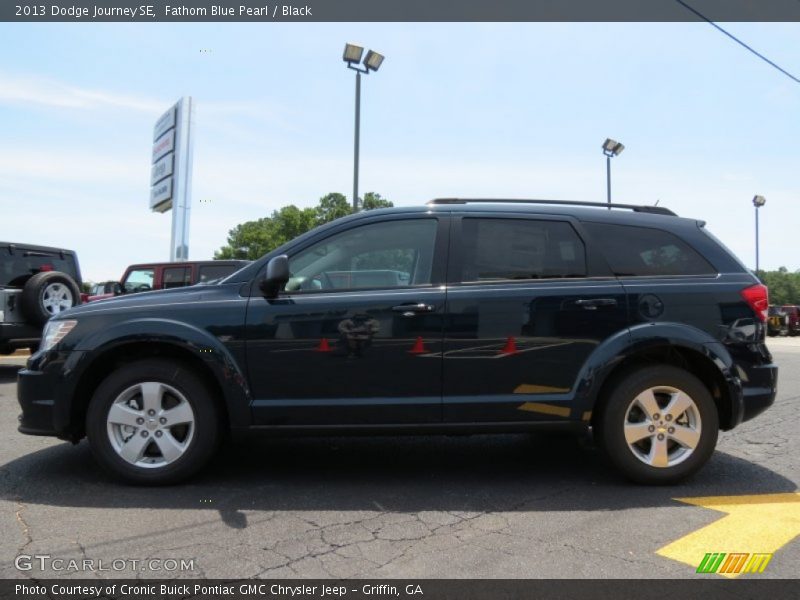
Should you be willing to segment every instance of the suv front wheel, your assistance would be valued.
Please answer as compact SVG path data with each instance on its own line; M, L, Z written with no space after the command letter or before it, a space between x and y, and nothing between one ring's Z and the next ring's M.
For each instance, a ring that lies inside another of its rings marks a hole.
M124 366L112 373L100 384L92 398L87 414L86 429L92 451L96 459L105 469L131 483L146 484L160 484L171 483L187 478L204 466L216 449L218 434L218 422L214 402L202 380L181 363L169 360L146 359Z
M664 365L643 368L627 375L617 382L604 399L595 427L596 439L608 458L625 476L634 481L647 484L673 484L689 476L701 468L714 452L718 435L718 414L713 399L704 384L692 374L673 366Z

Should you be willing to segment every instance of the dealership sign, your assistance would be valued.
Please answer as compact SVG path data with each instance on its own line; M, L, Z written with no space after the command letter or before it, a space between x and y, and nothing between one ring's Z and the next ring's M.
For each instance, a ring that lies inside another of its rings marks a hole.
M163 206L164 203L172 200L172 177L163 180L151 187L150 204L152 206Z
M153 164L151 168L151 185L154 186L163 179L173 174L173 153L162 157Z
M179 109L180 101L163 114L156 122L153 133L153 141L151 163L151 178L150 209L162 213L172 208L172 180L176 143L176 115Z
M172 230L170 260L186 260L188 256L188 226L190 202L192 155L191 127L192 123L192 97L184 97L166 111L156 122L153 129L151 160L149 207L152 211L162 213L172 210Z
M158 139L154 141L152 155L152 160L155 161L168 155L171 157L175 149L175 130L173 129L163 135Z

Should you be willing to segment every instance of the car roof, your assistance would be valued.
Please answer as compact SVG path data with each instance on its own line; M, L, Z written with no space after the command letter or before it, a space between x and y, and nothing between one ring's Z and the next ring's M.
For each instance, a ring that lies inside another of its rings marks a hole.
M247 260L231 259L229 260L213 260L191 261L160 262L131 264L125 269L128 270L138 268L185 266L195 265L198 266L217 265L221 266L238 265L243 266L251 262Z
M651 226L666 229L702 225L706 222L697 219L680 217L665 208L645 205L613 205L610 211L606 203L589 203L581 201L501 199L442 199L420 206L394 207L363 211L340 220L365 218L373 215L428 212L429 213L499 213L534 214L572 217L582 221L616 224Z
M643 205L627 205L613 204L609 211L607 203L555 200L489 199L444 199L417 206L397 206L363 211L343 217L319 226L298 236L280 247L268 252L248 266L222 281L233 283L239 283L248 279L272 256L289 244L295 244L343 225L386 215L421 214L510 214L548 215L574 218L580 221L632 225L670 230L674 233L685 232L706 224L702 220L679 217L666 208Z
M28 250L58 254L62 254L76 255L75 251L54 247L43 246L23 243L6 242L0 241L0 248L13 248L16 250Z

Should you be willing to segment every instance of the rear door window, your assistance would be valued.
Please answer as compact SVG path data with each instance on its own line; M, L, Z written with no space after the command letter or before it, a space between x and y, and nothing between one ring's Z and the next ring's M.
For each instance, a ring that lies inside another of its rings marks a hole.
M462 253L462 269L460 281L465 282L478 282L498 280L519 280L557 278L576 278L585 277L587 273L585 250L583 242L569 223L561 221L526 219L480 218L463 218L461 235Z
M199 272L198 283L207 283L221 279L231 274L240 268L238 265L201 265L199 268Z
M190 284L191 271L189 266L184 267L172 267L164 268L163 273L162 289L166 289L186 286Z
M687 275L707 275L716 274L716 270L703 256L674 234L663 230L645 227L584 222L583 226L590 232L598 248L602 251L615 275L620 276L664 276Z

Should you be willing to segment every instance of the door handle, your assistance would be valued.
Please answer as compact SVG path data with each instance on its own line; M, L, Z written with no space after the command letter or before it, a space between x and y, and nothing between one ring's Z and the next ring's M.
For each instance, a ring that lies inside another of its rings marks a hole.
M423 303L409 303L407 304L403 304L392 307L392 311L402 313L402 316L410 317L416 314L434 312L435 306Z
M576 305L587 310L595 310L601 306L616 306L617 304L616 299L610 298L600 298L596 299L580 299L575 301L575 305Z

